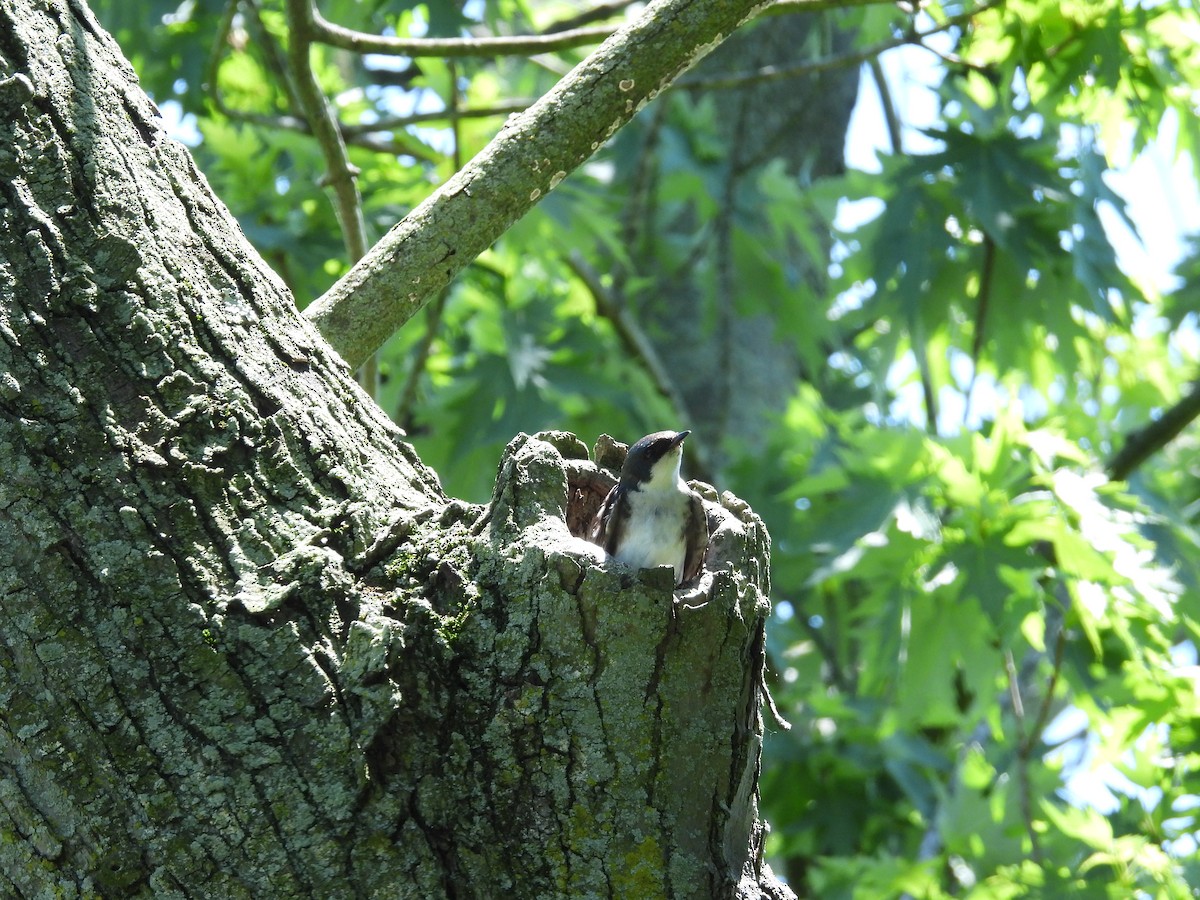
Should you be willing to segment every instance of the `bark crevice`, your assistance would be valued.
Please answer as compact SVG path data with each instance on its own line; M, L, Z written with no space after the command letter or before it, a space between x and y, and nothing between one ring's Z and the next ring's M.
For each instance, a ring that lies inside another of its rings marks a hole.
M137 90L129 67L83 6L19 0L0 9L0 47L23 47L22 75L0 83L0 375L0 612L0 827L16 838L0 842L0 887L16 896L61 892L154 896L706 896L733 893L747 872L763 882L752 772L760 727L753 643L767 607L767 537L760 521L734 498L705 490L715 542L708 573L689 591L674 593L666 572L629 572L575 534L610 479L571 435L515 438L500 463L494 499L483 508L448 500L429 471L295 308Z

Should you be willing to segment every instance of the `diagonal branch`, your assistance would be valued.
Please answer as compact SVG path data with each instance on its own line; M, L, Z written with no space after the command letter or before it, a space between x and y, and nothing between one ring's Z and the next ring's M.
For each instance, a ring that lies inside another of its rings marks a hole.
M445 38L415 38L383 36L351 29L326 20L317 12L314 16L314 40L356 53L373 53L411 57L454 57L519 55L528 56L571 49L598 43L612 35L618 29L613 25L585 25L563 29L561 23L542 34ZM890 0L777 0L774 4L762 0L754 6L772 12L811 12L869 5L882 5ZM605 4L581 14L572 24L578 24L616 13L630 4L627 0Z
M928 50L932 49L924 42L927 38L969 24L973 18L1002 4L1004 0L985 0L979 5L947 19L922 31L907 32L865 47L817 59L785 66L769 65L747 72L688 79L680 82L680 87L686 87L690 90L707 90L737 88L749 85L788 79L861 64L875 60L886 51L904 46L918 46ZM808 4L788 5L789 11L813 8ZM784 4L776 2L769 10L778 13ZM968 65L960 60L959 65Z
M964 408L962 422L965 429L969 421L974 389L977 381L988 321L996 254L995 242L990 235L985 233L983 240L983 253L977 297L977 306L971 352L972 368L970 378L965 391Z
M352 270L304 312L353 369L479 254L650 101L764 5L760 0L655 0L637 20L624 27L529 109L512 119L483 151L389 232Z
M366 254L368 246L361 196L357 184L358 170L350 162L336 112L321 88L312 64L311 51L315 29L314 19L316 14L314 0L285 0L289 29L287 59L294 94L323 155L327 170L327 182L334 194L334 205L349 260L353 264ZM378 369L374 356L369 352L351 368L359 369L358 380L373 398L377 392Z
M1164 447L1177 436L1200 415L1200 385L1194 384L1188 394L1144 427L1128 435L1122 447L1108 462L1106 468L1110 479L1116 481L1125 480L1149 457Z
M287 0L286 6L289 25L288 60L293 87L309 126L323 154L328 173L327 179L335 195L335 207L349 258L354 262L366 254L367 244L361 201L356 182L357 173L349 161L345 145L335 113L318 83L311 64L310 53L315 30L314 21L315 11L312 0Z
M560 33L566 31L619 15L635 1L633 0L605 0L570 16L552 23L543 30L545 34Z

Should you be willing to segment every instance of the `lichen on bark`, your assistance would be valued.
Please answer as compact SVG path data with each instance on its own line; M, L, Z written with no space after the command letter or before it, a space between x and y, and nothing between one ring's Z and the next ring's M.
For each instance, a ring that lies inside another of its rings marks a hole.
M765 886L755 800L768 541L759 521L735 499L708 494L715 546L708 574L689 592L674 592L666 572L630 573L569 532L598 472L569 436L518 437L502 458L493 502L479 507L453 501L293 305L179 146L170 140L116 47L77 0L18 0L0 5L0 538L0 896L254 897L575 895L706 896Z
M413 647L414 632L391 632L411 652L435 654L458 688L425 714L403 707L372 744L375 775L383 785L406 785L425 833L440 834L443 862L458 883L471 885L504 872L504 884L523 896L728 896L770 878L763 874L756 790L761 737L762 644L768 585L742 573L765 573L768 539L760 519L734 498L706 491L713 530L713 566L687 591L673 591L673 574L665 570L630 571L569 531L571 499L589 495L588 481L612 478L579 456L582 445L566 434L514 438L501 460L494 497L486 507L458 507L449 531L444 520L428 542L416 537L391 572L426 572L446 604L430 611L437 624L423 632L424 650ZM439 745L432 753L400 752L407 735L423 733L414 715L436 731ZM451 562L443 540L457 528L468 553ZM397 696L425 697L421 685L399 685Z

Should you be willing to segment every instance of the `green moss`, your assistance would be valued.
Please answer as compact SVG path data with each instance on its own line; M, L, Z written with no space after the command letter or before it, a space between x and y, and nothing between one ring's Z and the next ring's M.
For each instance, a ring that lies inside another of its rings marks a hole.
M665 861L661 846L653 836L646 836L626 853L616 871L611 873L614 896L626 897L651 898L666 896L661 876L665 869Z

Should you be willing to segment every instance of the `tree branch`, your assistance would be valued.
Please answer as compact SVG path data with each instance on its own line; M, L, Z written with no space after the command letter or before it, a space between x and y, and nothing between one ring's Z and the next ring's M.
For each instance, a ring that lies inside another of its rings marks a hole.
M657 232L658 194L654 188L658 181L658 168L661 162L658 150L668 107L664 104L657 104L651 109L643 131L641 147L635 158L636 162L632 175L629 179L630 189L619 215L620 237L624 247L625 259L613 267L613 295L622 302L626 300L625 288L630 278L644 263L646 241L645 236Z
M971 353L972 369L969 382L965 392L963 417L962 422L965 429L969 420L974 387L977 379L984 341L991 294L996 253L996 245L991 236L985 233L983 240L983 257L981 265L979 288L977 294L977 307Z
M563 30L561 22L543 34L454 38L406 38L382 36L350 29L327 21L317 12L314 16L314 40L357 53L374 53L412 57L457 57L519 55L527 56L570 49L597 43L611 36L617 29L611 25L575 27ZM768 12L809 12L888 3L894 0L778 0L774 3L759 2L756 6ZM604 4L575 18L579 21L589 21L612 14L629 5L628 0Z
M388 233L344 278L304 311L352 368L357 365L542 197L585 160L637 112L762 6L760 0L655 0L639 19L623 28L528 110L513 119L482 152Z
M354 264L366 254L368 247L361 197L356 181L358 170L350 163L338 118L332 105L322 90L312 66L311 47L313 42L315 9L313 0L287 0L286 6L289 28L287 59L295 95L324 157L327 170L326 180L334 193L334 205L350 264ZM368 354L351 368L360 369L358 376L361 385L374 399L378 392L378 366L374 354Z
M761 15L789 14L803 12L814 12L854 8L863 6L880 5L895 5L896 0L775 0L762 10Z
M1155 420L1128 435L1122 448L1108 461L1106 468L1110 480L1118 481L1125 480L1148 458L1169 443L1200 415L1200 387L1194 383L1189 393Z
M1047 724L1054 705L1056 688L1061 675L1065 652L1066 638L1066 630L1061 623L1061 614L1057 624L1051 675L1042 697L1038 712L1023 741L1018 748L1019 755L1030 756L1035 752L1038 743Z
M448 285L438 295L426 311L426 331L412 359L410 368L401 392L394 419L408 434L413 432L412 423L421 376L427 363L440 326L450 290ZM453 59L447 62L449 77L448 93L449 101L448 112L457 114L459 110L458 65ZM450 120L453 143L451 158L453 169L457 172L462 166L462 139L460 122L456 114Z
M1004 0L987 0L978 6L957 15L949 17L944 21L923 31L910 32L875 43L870 46L788 66L768 65L748 72L682 80L678 86L699 90L727 89L797 77L870 62L886 51L908 45L918 46L933 52L924 42L926 38L969 23L973 17L1000 5ZM811 10L814 5L807 3L787 4L789 11ZM776 12L785 4L777 3L768 8L768 12Z
M289 61L286 54L275 36L266 26L263 20L263 12L260 0L231 0L230 6L234 10L243 7L248 9L251 14L246 16L247 28L250 33L250 40L259 45L267 67L275 76L283 88L288 98L289 108L293 110L303 110L303 104L291 76Z
M347 140L352 140L366 134L392 131L409 125L440 121L455 123L464 119L506 116L521 113L536 101L532 99L516 99L490 107L468 108L450 108L381 119L372 123L356 125L342 125L342 132Z
M933 373L930 364L924 324L919 308L909 316L909 333L912 349L917 366L927 418L926 431L935 438L939 433L939 411L937 393L933 379Z
M327 21L316 14L314 18L315 31L314 40L360 54L373 53L411 57L440 57L445 58L479 56L529 55L571 49L601 42L617 31L615 26L605 25L577 28L552 34L487 37L447 38L406 38L382 36L353 30Z
M545 34L560 33L618 15L631 5L635 0L606 0L606 2L600 2L569 17L557 21L544 28Z
M228 0L214 38L205 69L203 88L217 110L231 119L260 125L269 123L274 127L280 127L292 130L308 130L306 123L292 115L272 115L244 112L233 109L226 104L219 88L219 68L227 48L232 43L231 36L234 21L243 3L247 5L251 14L246 17L247 22L252 23L256 32L255 42L261 44L265 67L273 72L287 97L289 110L299 109L301 105L294 89L286 60L278 45L263 26L258 5L247 0Z
M733 406L737 401L736 381L738 368L734 363L735 329L734 311L737 304L737 282L734 258L734 233L741 176L744 172L745 138L751 126L749 103L738 104L734 129L729 139L728 156L729 171L725 181L721 205L714 220L715 240L715 293L718 330L716 336L719 374L715 399L716 414L713 418L712 427L717 439L713 442L718 447L728 428Z
M347 252L352 263L361 258L367 251L366 229L356 179L357 173L350 164L337 118L317 81L311 65L310 50L315 32L313 0L287 0L286 8L289 23L288 62L296 95L309 126L323 154L327 170L327 179L334 192L336 210Z
M877 57L873 57L868 60L868 66L880 97L880 103L883 113L892 154L898 156L902 154L902 128L890 87L880 62Z

